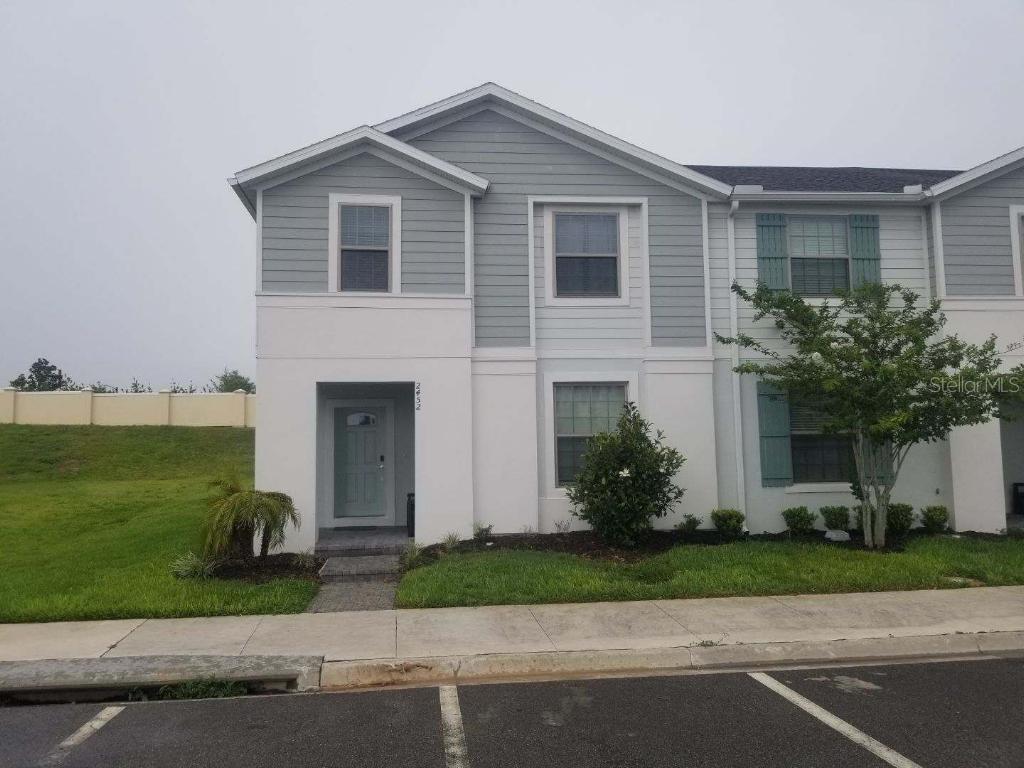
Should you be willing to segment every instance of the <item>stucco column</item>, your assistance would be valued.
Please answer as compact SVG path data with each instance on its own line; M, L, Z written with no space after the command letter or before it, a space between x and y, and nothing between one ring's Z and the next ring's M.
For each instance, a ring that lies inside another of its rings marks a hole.
M171 425L171 406L170 402L171 394L171 389L161 389L158 393L161 400L161 405L163 417L162 425Z
M0 390L0 423L14 423L15 412L14 414L16 390L12 387L8 387Z
M232 422L232 426L239 427L246 427L246 404L247 392L242 389L238 389L233 392Z
M76 423L87 425L92 424L92 410L93 392L91 388L86 388L78 392L78 411Z
M952 527L958 531L998 532L1006 528L1006 512L1000 425L997 419L987 423L953 430L949 439L952 475L953 494Z

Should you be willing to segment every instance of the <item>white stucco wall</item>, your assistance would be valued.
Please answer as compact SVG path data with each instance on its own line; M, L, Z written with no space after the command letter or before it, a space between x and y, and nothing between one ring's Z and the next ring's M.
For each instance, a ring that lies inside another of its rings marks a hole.
M417 540L428 543L438 541L451 531L468 538L473 527L472 391L470 361L471 310L468 299L406 299L369 301L360 297L326 296L322 297L263 297L258 306L259 340L257 370L260 393L257 404L260 427L256 436L256 479L258 487L283 491L292 495L304 521L299 531L290 535L285 548L295 552L315 545L317 526L317 383L411 382L418 386L414 403L415 459L415 491L417 495Z
M782 509L797 506L806 506L813 511L827 505L844 505L852 507L857 502L846 483L797 484L786 487L762 487L760 471L760 441L757 416L756 380L749 375L741 378L742 403L744 426L744 457L746 484L746 511L748 529L754 533L784 531L786 526L781 516ZM914 446L905 462L893 492L893 501L912 504L916 510L929 505L941 504L953 508L953 492L948 443L942 442ZM818 527L824 527L819 518Z
M717 505L718 486L715 456L714 403L712 395L712 369L710 360L650 360L611 357L607 358L548 358L538 361L537 390L537 424L539 469L537 487L539 499L539 531L554 532L556 524L567 520L574 529L584 528L585 524L573 517L564 489L557 487L555 476L555 445L552 409L554 384L558 382L626 382L627 398L636 402L642 414L653 422L653 426L664 431L667 443L680 450L687 460L676 481L687 490L685 496L670 516L654 521L657 528L670 528L688 512L704 517Z
M490 358L485 355L472 364L473 463L475 522L492 526L495 533L512 533L539 528L537 491L538 447L536 424L537 399L536 394L536 360L505 360Z

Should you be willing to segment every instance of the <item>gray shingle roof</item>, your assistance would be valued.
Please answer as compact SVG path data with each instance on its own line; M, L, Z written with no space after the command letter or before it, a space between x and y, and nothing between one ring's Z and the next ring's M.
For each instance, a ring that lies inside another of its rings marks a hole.
M925 188L961 173L953 170L894 169L882 168L840 167L727 166L705 165L687 165L693 170L730 185L762 185L766 191L835 192L902 192L905 185L922 184Z

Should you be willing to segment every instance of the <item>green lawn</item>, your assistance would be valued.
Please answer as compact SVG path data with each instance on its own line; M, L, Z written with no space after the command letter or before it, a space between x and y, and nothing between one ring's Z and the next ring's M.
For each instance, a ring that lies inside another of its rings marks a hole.
M962 577L989 585L1024 584L1024 540L991 540L940 538L914 538L903 552L877 553L822 544L752 541L716 546L684 545L631 564L589 560L574 555L529 551L501 551L446 555L434 563L408 571L398 587L397 607L417 608L428 607L634 600L725 596L849 592L957 587L948 577Z
M247 429L166 427L61 427L0 425L0 622L16 622L139 617L156 617L301 612L318 588L301 579L280 579L264 584L222 581L181 581L169 575L168 564L177 553L198 548L208 481L233 469L242 477L252 477L253 433Z

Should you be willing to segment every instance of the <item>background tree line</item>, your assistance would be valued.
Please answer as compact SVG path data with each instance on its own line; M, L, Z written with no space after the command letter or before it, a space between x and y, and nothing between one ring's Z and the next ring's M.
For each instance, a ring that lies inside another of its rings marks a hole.
M29 366L28 371L19 375L10 381L10 386L19 391L30 392L91 390L98 393L148 393L154 391L150 384L141 382L138 378L133 378L130 384L124 388L97 381L91 384L82 384L75 381L56 365L43 358L39 358ZM216 375L200 390L191 381L187 384L181 384L173 380L167 388L174 393L226 393L241 390L251 394L255 392L255 384L250 378L242 374L238 370L225 367L222 373Z

